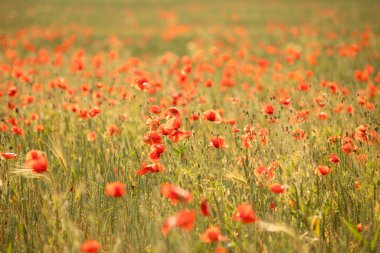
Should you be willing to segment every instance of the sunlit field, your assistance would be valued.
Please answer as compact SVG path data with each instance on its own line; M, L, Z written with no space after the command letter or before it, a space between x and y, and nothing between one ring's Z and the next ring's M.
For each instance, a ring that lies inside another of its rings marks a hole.
M217 252L380 252L380 102L380 1L202 1L178 0L122 1L80 0L76 1L2 0L0 4L0 202L0 252L116 252Z

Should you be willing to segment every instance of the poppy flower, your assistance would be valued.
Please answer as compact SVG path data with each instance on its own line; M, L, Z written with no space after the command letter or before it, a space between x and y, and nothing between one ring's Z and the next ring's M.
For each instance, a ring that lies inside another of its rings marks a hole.
M258 221L258 218L257 218L253 209L251 205L247 204L242 204L237 207L237 213L233 215L233 220L236 221L241 221L244 223L253 223Z
M210 227L206 229L206 230L201 236L201 241L206 242L204 243L209 243L221 241L226 241L227 239L228 238L222 235L219 227L215 226L210 226Z
M162 143L162 139L158 132L154 131L148 131L143 138L143 141L148 145L158 144Z
M167 117L172 118L172 117L176 118L180 118L181 116L180 110L179 109L175 107L170 107L172 108L168 108L168 109L165 113L165 117Z
M46 157L42 151L34 150L29 151L26 156L25 167L32 169L34 172L39 173L44 172L48 170L48 162Z
M273 114L275 109L273 105L269 104L265 106L263 110L266 115L271 115Z
M172 205L174 205L178 203L178 202L189 203L192 201L193 197L193 195L188 191L172 184L167 182L168 183L164 183L161 187L161 192L163 196L169 199L170 199Z
M201 203L201 208L200 206L201 214L204 216L210 216L211 214L211 209L206 199L203 199Z
M285 191L285 187L278 183L275 183L271 185L270 188L271 192L272 192L276 194L283 194Z
M292 134L295 141L296 140L304 140L305 138L305 131L301 129L295 129L297 130L293 130Z
M340 160L337 156L337 155L333 153L329 155L329 162L334 163L336 164L340 162Z
M96 141L97 137L97 136L96 132L92 131L93 132L89 132L87 135L87 139L89 142L93 142Z
M288 105L290 104L291 100L291 98L289 97L284 97L279 99L279 103L287 106Z
M2 152L0 153L0 157L1 157L8 160L11 159L17 159L17 157L18 155L14 153L8 152Z
M99 250L101 246L99 242L95 240L90 240L86 241L81 245L80 250L83 253L97 253Z
M353 139L349 137L344 137L341 142L342 142L341 148L343 152L349 154L354 151L356 150L356 149L353 143Z
M263 166L259 166L255 169L254 174L258 177L262 177L267 179L272 180L275 176L273 172L273 168L272 166L268 167L264 165Z
M330 168L327 166L317 166L316 170L314 171L319 175L323 175L321 176L329 174L331 172L331 168Z
M192 132L190 131L192 130L186 131L184 131L180 129L173 131L169 136L169 138L173 143L177 143L179 141L186 138L190 137Z
M14 134L22 136L23 134L23 129L20 128L16 126L13 126L12 129L12 131Z
M149 158L153 161L159 160L162 154L164 153L165 149L165 144L153 144L150 149L150 151Z
M8 96L12 97L16 96L17 92L17 88L14 86L12 86L8 88Z
M363 228L362 224L360 223L356 225L356 227L358 232L362 232Z
M111 137L115 134L121 135L120 134L121 130L118 126L114 125L110 125L108 128L108 132Z
M165 123L161 125L161 131L163 135L168 135L172 133L174 131L179 129L181 125L181 118L177 117L172 117L174 118L171 118Z
M212 146L216 148L227 148L228 146L227 144L226 146L225 139L222 137L216 136L211 139L210 146Z
M164 166L162 164L158 163L148 164L144 163L141 165L141 169L136 172L136 173L140 175L144 175L148 173L155 173L164 171Z
M215 253L228 253L227 249L226 249L223 247L219 245L218 245L215 250Z
M185 209L178 212L174 215L167 218L162 227L162 234L166 236L170 231L172 227L180 227L181 229L188 230L188 231L193 229L195 220L196 214L195 210L189 210Z
M105 190L105 194L106 196L115 197L121 197L125 195L125 184L124 184L120 182L116 181L117 182L109 183L107 184Z
M202 116L204 120L207 120L215 123L218 124L222 122L222 117L219 112L218 112L214 110L208 110L204 112L203 112Z

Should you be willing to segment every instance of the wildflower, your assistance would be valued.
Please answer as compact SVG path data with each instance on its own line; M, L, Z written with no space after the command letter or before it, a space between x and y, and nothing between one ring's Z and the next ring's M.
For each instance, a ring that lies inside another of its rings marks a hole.
M105 194L106 196L115 197L121 197L125 195L125 184L124 184L120 182L116 181L117 182L109 183L107 184L105 190Z
M201 214L204 216L210 216L211 214L211 209L206 199L203 199L201 203Z
M285 187L278 183L275 183L271 185L270 188L271 192L272 192L276 194L283 194L285 191Z
M340 161L336 154L333 153L329 155L329 162L334 163L336 164L340 162Z
M270 104L269 104L265 106L263 110L266 115L272 115L274 112L274 106Z
M226 241L227 239L228 238L222 235L220 230L219 227L215 226L210 226L210 227L206 229L206 230L201 236L201 241L206 242L204 243L209 243L221 241Z
M32 169L34 172L39 173L44 172L48 170L48 163L47 159L42 151L34 150L29 151L26 156L25 166L28 168Z
M89 241L85 241L81 246L80 251L83 253L97 253L101 247L98 241L94 240L87 240Z
M140 175L144 175L150 172L151 173L155 173L164 171L164 166L159 163L155 163L147 165L148 164L144 163L141 165L141 169L136 172L136 173Z
M149 158L153 161L159 160L161 155L164 153L165 149L165 144L153 144L150 149L150 151Z
M221 123L222 121L222 117L219 112L218 112L214 110L208 110L204 112L203 111L202 117L203 115L203 119L213 122L217 124Z
M167 218L162 227L162 232L165 236L170 232L171 228L176 227L180 227L181 229L188 230L188 231L193 229L194 224L195 220L195 210L186 210L186 209L178 212L174 215Z
M8 160L11 159L17 159L17 157L18 155L14 153L8 152L0 152L0 157L1 157Z
M97 136L96 132L92 131L93 132L89 132L87 135L87 140L90 142L94 142L97 138Z
M241 221L244 223L253 223L259 220L257 218L253 209L251 205L247 204L242 204L237 207L237 213L233 216L233 220L237 221Z
M228 146L227 144L226 146L225 139L222 137L216 136L211 139L210 146L212 146L216 148L227 148Z
M323 175L321 176L329 174L331 172L331 168L330 168L327 166L317 166L316 170L314 171L319 175Z
M158 132L154 131L148 131L143 138L143 141L148 145L158 144L162 143L162 139Z
M161 192L163 196L169 199L170 199L172 205L173 205L179 202L188 203L189 203L192 201L193 197L193 195L188 191L172 184L167 182L168 183L164 183L161 187Z

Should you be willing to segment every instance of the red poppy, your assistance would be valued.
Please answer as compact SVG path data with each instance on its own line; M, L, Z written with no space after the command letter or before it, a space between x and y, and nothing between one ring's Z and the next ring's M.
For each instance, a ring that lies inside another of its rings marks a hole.
M158 144L162 143L162 139L158 132L154 131L148 131L143 138L143 141L148 145Z
M216 136L211 139L210 146L212 146L216 148L227 148L228 146L227 144L226 146L225 140L224 138L219 136Z
M273 179L275 175L274 176L273 169L274 169L271 165L268 169L268 167L264 165L260 166L259 166L255 169L254 174L258 177L260 177L271 180Z
M334 163L339 163L340 161L340 160L337 156L337 155L333 153L329 155L329 162Z
M213 122L217 124L221 123L222 121L222 117L219 112L218 112L214 110L208 110L204 112L203 111L202 117L203 115L203 119Z
M150 152L149 157L152 161L156 161L160 159L161 155L164 153L165 149L165 144L153 144L150 149Z
M0 154L0 158L1 157L5 159L17 159L17 157L18 155L14 153L8 152L1 152Z
M171 228L175 227L179 227L183 229L188 231L193 229L195 220L196 214L195 210L186 210L186 209L178 212L173 216L168 217L164 223L162 227L162 232L165 236L169 233Z
M201 236L201 241L206 242L204 243L209 243L221 241L226 241L227 239L228 238L222 235L220 230L219 227L215 226L210 226L210 227L206 229L206 230Z
M108 128L108 132L111 137L115 134L121 135L120 134L121 130L120 129L118 126L114 125L110 125Z
M48 170L48 163L47 159L45 155L42 151L34 150L29 151L26 156L25 167L32 169L35 172L39 173L44 172Z
M115 197L121 197L125 195L125 184L124 184L120 182L116 181L117 182L109 183L107 184L105 190L105 194L106 196Z
M193 195L188 191L172 184L167 182L168 183L164 183L161 187L161 192L163 196L169 199L170 199L172 205L179 203L177 202L189 203L192 201L193 197Z
M206 199L203 199L201 203L201 209L200 207L201 213L204 216L210 216L211 214L211 209Z
M174 131L179 129L181 125L181 118L177 117L172 117L174 118L170 118L166 123L161 125L161 131L163 135L168 135L172 133Z
M155 173L164 171L164 167L163 165L159 163L155 163L147 165L148 164L144 163L141 165L141 169L136 172L136 173L140 175L144 175L148 173Z
M17 92L17 88L14 86L12 86L8 88L8 96L12 97L16 96Z
M94 142L97 138L97 136L96 132L92 131L93 132L89 132L87 135L87 140L90 142Z
M244 223L253 223L258 221L258 218L257 218L253 209L251 205L247 204L242 204L237 207L237 212L234 216L233 214L233 220L237 221L241 221Z
M281 194L285 193L285 187L278 183L275 183L271 185L270 188L271 192L275 193L276 194Z
M270 115L272 115L273 114L275 109L273 105L269 104L265 106L263 110L265 114Z
M314 171L319 175L326 175L330 173L331 172L331 168L330 168L327 166L317 166L316 170Z
M80 249L82 253L97 253L101 247L100 243L98 241L94 240L90 240L86 241L82 244Z
M294 139L297 140L304 140L305 138L305 131L301 129L296 129L298 130L293 130L292 134Z

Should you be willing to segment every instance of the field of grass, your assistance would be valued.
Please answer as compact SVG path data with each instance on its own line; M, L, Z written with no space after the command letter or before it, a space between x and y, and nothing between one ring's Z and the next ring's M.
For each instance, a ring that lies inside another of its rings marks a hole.
M75 1L1 0L0 9L0 252L320 252L380 252L380 107L380 1L232 1L167 0L121 1L81 0Z

